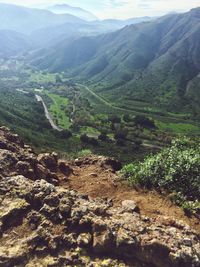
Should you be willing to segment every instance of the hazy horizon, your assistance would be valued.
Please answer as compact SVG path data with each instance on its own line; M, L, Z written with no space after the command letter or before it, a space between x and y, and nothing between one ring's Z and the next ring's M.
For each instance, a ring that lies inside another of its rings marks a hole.
M80 7L87 10L91 12L99 18L102 19L114 18L117 19L125 19L133 17L150 16L158 16L163 15L170 12L182 12L187 11L193 8L200 6L200 0L190 0L192 1L184 0L180 0L176 1L172 0L119 0L100 0L102 1L85 0L50 0L0 0L0 3L5 3L25 6L39 8L44 8L56 4L68 4L72 6Z

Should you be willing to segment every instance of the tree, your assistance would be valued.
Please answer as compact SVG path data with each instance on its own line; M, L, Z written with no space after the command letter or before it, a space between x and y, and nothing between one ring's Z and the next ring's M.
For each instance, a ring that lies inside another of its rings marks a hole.
M98 137L98 139L102 141L106 141L108 138L108 136L106 135L107 134L102 132Z
M129 114L124 114L123 118L124 122L126 122L127 123L132 121L132 119Z
M110 121L114 124L117 123L121 123L121 118L120 117L116 115L111 115L113 116L109 116L108 119Z
M89 138L86 134L82 134L80 138L81 142L93 145L94 146L98 146L99 144L98 140L94 138L90 137Z
M124 139L119 138L117 139L116 140L116 144L120 146L124 146L125 144L125 143Z
M62 79L61 79L60 75L57 74L55 78L56 79L56 83L62 83Z
M121 126L121 128L117 130L114 136L115 139L124 139L122 140L126 139L126 138L128 134L128 129L126 128L122 128Z
M137 115L136 117L135 115L134 122L137 126L140 126L144 128L155 129L156 127L154 121L150 119L149 118L142 115Z
M71 136L72 138L72 132L69 130L64 130L60 132L61 138L66 139L70 138Z

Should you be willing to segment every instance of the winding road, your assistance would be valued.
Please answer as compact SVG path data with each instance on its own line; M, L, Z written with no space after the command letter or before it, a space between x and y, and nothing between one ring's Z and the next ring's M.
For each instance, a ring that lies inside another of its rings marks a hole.
M58 131L60 132L64 129L62 129L55 124L47 108L47 107L42 98L40 95L35 94L35 96L38 102L42 102L44 109L46 118L47 118L50 124L53 129Z

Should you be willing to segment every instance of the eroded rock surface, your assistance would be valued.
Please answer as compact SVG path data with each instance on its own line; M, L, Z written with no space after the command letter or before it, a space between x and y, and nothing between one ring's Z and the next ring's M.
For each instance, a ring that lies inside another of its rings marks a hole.
M60 167L55 153L51 154L36 155L30 147L24 145L16 135L12 135L6 128L0 128L0 139L5 145L0 150L0 155L9 155L9 157L1 157L0 182L0 267L15 266L24 266L28 267L37 266L112 266L157 267L200 267L200 236L188 226L178 221L169 220L169 218L161 218L163 222L140 215L134 202L127 200L123 202L121 207L114 207L112 201L99 199L93 200L86 195L82 195L75 191L66 189L59 185L57 171ZM71 167L63 164L61 168L67 171ZM108 162L101 159L100 164L107 166ZM75 163L80 166L85 163L80 160Z

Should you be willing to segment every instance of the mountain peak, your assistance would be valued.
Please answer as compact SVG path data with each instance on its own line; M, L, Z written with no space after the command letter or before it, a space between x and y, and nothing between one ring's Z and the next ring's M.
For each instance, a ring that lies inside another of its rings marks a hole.
M93 21L98 19L95 15L88 11L79 7L69 6L71 5L65 4L58 4L56 5L55 5L47 7L47 11L48 10L56 14L70 14L78 17L87 21Z

